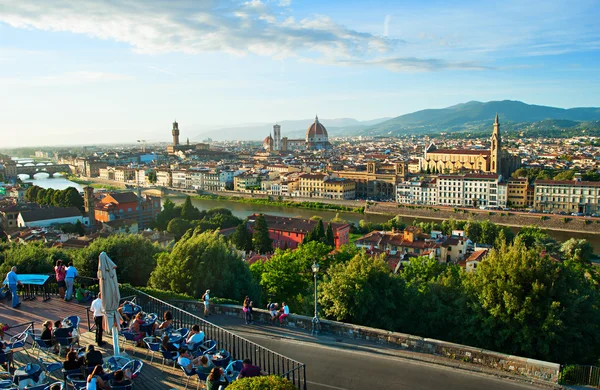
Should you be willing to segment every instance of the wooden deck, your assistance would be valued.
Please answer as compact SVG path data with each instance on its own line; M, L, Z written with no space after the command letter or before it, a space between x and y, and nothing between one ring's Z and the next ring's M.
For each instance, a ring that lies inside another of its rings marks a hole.
M0 302L0 322L12 325L31 321L35 321L35 329L39 330L43 321L61 319L71 315L78 315L81 319L81 328L80 344L83 348L89 344L94 344L94 334L89 332L86 311L87 306L71 303L58 299L52 299L43 303L40 298L36 300L23 302L19 309L12 309L8 301ZM137 348L132 348L131 344L127 344L125 351L128 357L142 360L144 364L141 375L134 382L134 389L165 390L179 390L184 389L187 378L183 374L181 369L166 365L162 365L162 356L158 354L155 355L153 363L150 365L150 354L147 355L147 349ZM29 354L19 351L14 354L15 366L19 367L35 360L39 351L31 349L31 344L27 350ZM106 358L113 354L112 339L109 335L105 335L103 340L108 343L102 348L98 348ZM40 356L45 360L56 361L63 359L55 355L41 352ZM57 380L62 382L63 378L61 371L55 371L50 377L51 381ZM198 381L192 376L188 389L195 389ZM7 331L11 334L19 333L24 327ZM4 339L9 340L7 334ZM204 387L201 382L200 388Z

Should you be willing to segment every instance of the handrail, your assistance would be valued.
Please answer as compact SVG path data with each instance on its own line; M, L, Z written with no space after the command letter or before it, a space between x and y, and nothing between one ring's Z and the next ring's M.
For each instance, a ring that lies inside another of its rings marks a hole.
M34 325L34 321L28 321L30 322L26 322L15 325L9 326L8 330L3 333L9 337L13 337L18 335L26 331L30 328L32 329L32 334L35 329ZM18 327L22 327L23 326L27 326L27 328L23 331L16 334L12 334L7 331Z

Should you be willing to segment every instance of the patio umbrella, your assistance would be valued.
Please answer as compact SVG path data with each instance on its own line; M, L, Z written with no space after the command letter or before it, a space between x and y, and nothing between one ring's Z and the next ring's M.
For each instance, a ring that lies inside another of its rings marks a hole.
M108 256L104 251L99 255L98 270L97 274L99 281L99 285L102 298L102 304L104 312L104 329L109 329L113 338L114 355L119 357L120 353L118 339L121 317L117 310L120 302L120 295L116 271L117 266Z

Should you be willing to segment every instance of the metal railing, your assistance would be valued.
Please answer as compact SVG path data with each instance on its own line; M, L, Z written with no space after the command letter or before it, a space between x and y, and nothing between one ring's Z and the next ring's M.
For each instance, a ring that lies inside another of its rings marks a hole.
M575 365L568 365L561 368L559 384L572 385L593 386L600 389L600 368L595 366Z
M198 325L205 335L205 340L215 340L219 350L227 350L231 355L232 360L242 360L248 358L252 360L253 364L257 365L270 374L287 378L297 389L307 390L306 375L306 366L302 363L289 358L228 331L180 308L128 286L121 286L121 293L130 296L135 295L137 304L141 306L146 313L155 313L161 316L166 310L171 311L175 328L190 328L194 325Z

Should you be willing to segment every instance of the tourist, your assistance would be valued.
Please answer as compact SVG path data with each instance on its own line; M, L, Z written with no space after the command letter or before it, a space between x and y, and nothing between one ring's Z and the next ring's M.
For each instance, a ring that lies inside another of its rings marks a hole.
M43 323L42 328L42 332L40 336L40 338L46 345L47 346L54 346L53 351L54 354L57 354L59 352L57 343L53 336L52 327L52 322L48 320Z
M243 302L243 311L245 315L245 323L248 324L250 323L249 317L250 319L250 315L248 312L248 307L250 302L250 298L247 296L246 296Z
M220 367L213 367L210 373L207 378L206 383L206 390L219 390L224 388L228 386L229 382L227 378L223 374L223 369Z
M59 293L61 298L65 298L65 294L66 282L65 284L66 269L63 264L63 260L57 260L54 268L56 280L58 285Z
M103 358L101 352L96 350L95 349L94 345L91 344L87 346L85 355L84 356L84 360L87 367L94 367L97 365L102 365L103 363Z
M116 385L119 386L127 386L132 384L131 377L131 373L129 369L124 370L118 369L120 370L115 371L113 375L113 379L111 384L114 386Z
M280 324L283 324L283 320L288 317L289 313L289 308L285 301L282 304L283 306L281 310L281 315L280 313L279 318Z
M173 320L173 316L171 311L168 310L164 312L163 316L163 320L164 321L159 324L158 329L162 331L163 333L167 332L168 333L172 328Z
M165 333L162 338L161 345L161 347L164 351L173 352L177 351L179 349L178 345L172 343L171 344L169 335Z
M71 350L67 353L65 361L63 362L63 366L64 370L69 371L77 370L80 369L83 364L83 358L78 358L78 355L76 351Z
M178 359L178 364L183 367L187 374L190 375L197 374L195 366L199 364L201 357L199 357L192 359L187 348L184 347L179 350L180 355Z
M82 283L79 288L75 291L75 297L78 303L85 303L92 299L92 296L88 290L86 290L86 286Z
M20 304L17 292L17 286L22 286L22 283L18 279L17 272L17 267L13 266L9 272L8 272L6 277L7 283L11 292L12 298L12 308L19 308Z
M198 345L204 341L205 335L203 331L200 331L200 329L199 325L195 324L196 325L193 325L191 330L186 340L186 344L189 350L196 350L196 345Z
M78 275L78 271L74 266L72 262L70 262L67 267L65 273L65 278L64 278L66 286L66 292L65 299L66 301L70 301L73 295L74 283L74 279L79 276Z
M125 306L130 304L130 302L129 301L125 301L121 303L117 309L118 312L123 320L121 324L122 327L128 327L129 323L131 319L128 315L129 314L125 313L124 308Z
M248 310L246 314L248 321L249 319L249 324L252 324L253 322L253 301L250 301L248 306Z
M214 365L210 359L205 355L201 355L199 361L199 362L196 367L196 371L200 373L209 374L214 366Z
M250 359L244 359L243 362L243 367L238 376L237 379L252 377L262 376L269 375L264 371L258 366L252 365L252 363Z
M97 364L94 368L91 374L87 377L86 384L87 382L86 390L110 389L110 385L102 380L102 375L105 375L101 364Z
M102 347L106 343L102 340L103 330L103 310L101 297L101 293L99 293L97 298L92 302L90 309L93 313L94 319L94 323L96 327L95 340L98 346Z
M133 340L136 341L136 347L140 347L144 346L143 339L145 337L145 333L142 329L142 327L145 323L144 319L144 315L141 311L135 317L135 318L131 323L129 327L129 332L133 334L134 336Z
M204 303L204 313L205 317L209 316L210 314L209 308L210 304L210 291L208 288L204 294L203 293L202 299Z
M267 307L269 312L270 312L271 318L271 322L273 322L278 318L279 312L278 308L278 304L276 303L270 302Z

